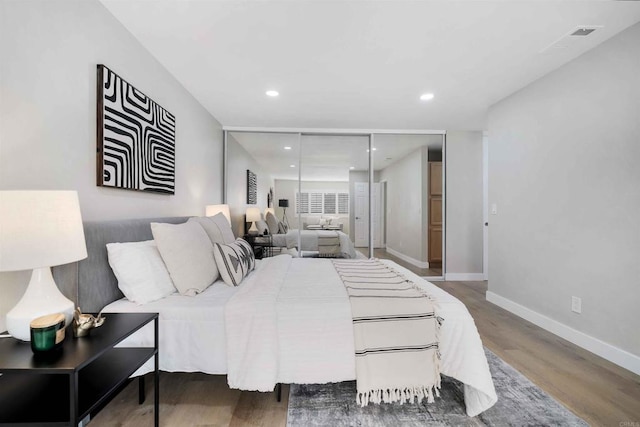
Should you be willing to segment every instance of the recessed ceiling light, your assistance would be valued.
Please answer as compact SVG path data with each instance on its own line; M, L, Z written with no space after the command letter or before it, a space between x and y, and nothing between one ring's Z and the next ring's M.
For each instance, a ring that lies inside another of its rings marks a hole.
M295 168L295 166L296 165L292 164L288 167L293 168Z
M286 150L290 150L293 148L289 146L285 146L284 149Z
M266 95L271 97L275 97L279 96L279 92L274 90L268 90L267 92L266 90Z
M356 168L354 166L350 166L349 168L350 170L354 170Z
M425 93L420 96L420 100L426 101L431 100L434 98L434 94L432 93Z
M378 149L374 147L373 150L374 151L376 151ZM369 152L369 149L367 149L367 152Z

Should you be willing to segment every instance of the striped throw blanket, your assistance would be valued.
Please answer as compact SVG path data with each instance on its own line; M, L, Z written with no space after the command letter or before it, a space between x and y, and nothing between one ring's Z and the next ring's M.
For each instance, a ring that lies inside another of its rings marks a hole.
M439 397L440 378L439 363L439 321L435 313L433 300L421 288L378 260L334 260L333 264L344 284L350 299L353 321L356 363L357 403L364 407L368 403L420 401L425 397L430 404L434 401L434 394Z
M318 249L319 257L334 258L339 257L341 253L339 235L334 231L317 231L318 235Z

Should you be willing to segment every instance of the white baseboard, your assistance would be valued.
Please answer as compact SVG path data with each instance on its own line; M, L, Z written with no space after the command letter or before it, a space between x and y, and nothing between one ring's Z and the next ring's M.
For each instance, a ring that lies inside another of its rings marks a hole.
M420 261L399 252L387 246L386 248L386 252L411 264L419 268L429 268L429 263L424 261Z
M579 331L510 300L487 290L486 296L486 300L564 339L636 374L640 375L640 357Z
M445 273L445 281L483 281L484 277L483 273Z

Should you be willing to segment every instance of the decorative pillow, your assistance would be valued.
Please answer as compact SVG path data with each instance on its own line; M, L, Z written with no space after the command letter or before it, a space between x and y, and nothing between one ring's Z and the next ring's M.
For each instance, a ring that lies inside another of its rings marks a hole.
M235 239L229 223L223 213L219 213L211 217L193 217L188 220L188 222L196 222L201 225L204 230L207 234L212 243L232 243Z
M176 288L182 295L193 296L203 291L215 281L219 275L213 254L213 245L203 227L195 221L188 222L181 224L151 223L151 229L159 251Z
M247 274L255 268L255 258L253 250L250 244L243 239L238 238L235 242L227 245L218 244L214 244L214 256L223 281L230 286L238 286Z
M330 220L329 220L325 218L321 218L319 221L318 225L323 226L330 224Z
M118 286L127 299L137 304L144 304L161 299L176 292L166 267L154 241L150 241L119 243L110 243L106 244L108 255L108 261L118 281Z
M269 230L270 234L278 234L278 229L279 231L278 224L278 219L271 212L267 212L266 216L266 220Z

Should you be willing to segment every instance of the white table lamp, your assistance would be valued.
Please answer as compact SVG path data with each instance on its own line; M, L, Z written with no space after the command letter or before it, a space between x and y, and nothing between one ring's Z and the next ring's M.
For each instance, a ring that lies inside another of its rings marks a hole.
M261 220L261 212L259 208L255 207L249 207L246 211L246 222L252 222L252 226L249 228L248 233L251 234L259 234L259 231L256 225L256 222Z
M230 213L229 205L225 204L220 204L216 205L207 205L205 211L205 215L209 217L214 216L219 213L223 213L229 222L230 226L231 224Z
M15 338L25 341L30 341L30 323L34 318L53 313L64 313L66 325L70 325L74 309L74 303L65 297L59 290L54 281L50 267L70 263L87 257L86 246L77 192L73 191L0 191L0 271L15 271L33 269L30 282L25 293L18 303L6 316L7 331Z

